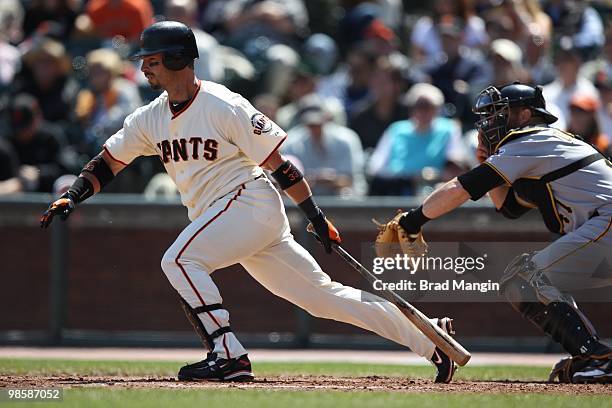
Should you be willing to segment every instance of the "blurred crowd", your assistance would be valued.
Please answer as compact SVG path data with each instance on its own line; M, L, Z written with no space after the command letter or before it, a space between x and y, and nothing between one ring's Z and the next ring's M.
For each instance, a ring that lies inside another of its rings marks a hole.
M608 151L612 133L612 9L610 1L551 0L150 0L0 0L0 195L21 192L55 192L66 186L108 137L121 128L126 115L159 95L150 89L136 62L127 59L137 46L140 32L155 20L177 20L193 28L201 57L194 65L198 78L222 83L248 98L257 108L288 131L289 137L281 149L303 171L315 194L345 196L378 195L418 195L427 193L436 183L452 178L474 165L477 140L471 106L476 94L489 85L499 86L516 81L543 86L548 109L560 119L554 126L579 135L603 151ZM139 158L104 191L153 195L175 194L157 157Z

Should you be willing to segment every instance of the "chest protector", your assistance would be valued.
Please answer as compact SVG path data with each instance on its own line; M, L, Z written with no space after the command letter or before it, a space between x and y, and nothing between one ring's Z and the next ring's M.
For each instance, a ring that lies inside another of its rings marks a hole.
M563 234L564 226L562 217L556 209L555 200L550 183L555 180L559 179L581 169L598 160L606 158L601 153L597 152L544 175L537 179L521 178L515 181L512 186L517 195L522 199L537 206L541 213L546 226L551 232Z

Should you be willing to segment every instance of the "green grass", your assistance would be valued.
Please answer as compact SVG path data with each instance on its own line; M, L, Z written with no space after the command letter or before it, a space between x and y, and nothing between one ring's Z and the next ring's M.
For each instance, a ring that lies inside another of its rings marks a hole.
M338 408L415 406L420 408L439 407L522 407L601 407L609 404L610 396L592 395L578 397L559 394L467 394L411 393L360 391L296 391L249 389L110 389L106 387L66 389L62 403L37 403L33 406L84 407L194 407L198 406L231 408L236 407L256 408L261 407L329 407ZM79 361L75 360L0 359L0 375L107 375L162 376L175 377L178 368L185 362ZM364 376L370 375L418 378L432 378L433 366L412 366L328 363L258 363L254 366L257 377L284 375ZM475 366L462 368L455 377L459 379L502 380L544 380L549 370L545 367L503 366ZM15 403L15 407L32 406L24 403ZM7 403L0 403L0 407L11 406Z
M98 389L86 390L68 390L60 407L112 407L117 406L134 408L141 407L222 407L226 408L239 407L253 408L264 407L331 407L335 408L378 407L401 407L412 406L422 408L433 407L437 408L456 407L462 408L483 407L519 407L523 408L536 406L549 408L554 407L595 407L600 408L609 404L609 397L573 397L540 394L510 395L491 394L481 395L454 394L450 395L425 393L417 394L373 392L342 392L338 391L316 392L300 391L218 390L116 390L111 393L107 390Z

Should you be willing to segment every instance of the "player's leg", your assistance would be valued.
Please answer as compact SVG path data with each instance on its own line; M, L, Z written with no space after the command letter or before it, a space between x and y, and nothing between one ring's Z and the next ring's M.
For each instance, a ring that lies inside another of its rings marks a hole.
M275 244L241 262L244 267L256 280L273 293L297 305L316 317L326 318L352 324L380 335L386 338L408 347L419 355L430 358L436 346L416 328L401 312L395 305L375 295L332 281L328 275L323 272L312 256L289 235L285 235L282 240Z
M507 268L501 282L501 291L513 307L529 320L562 345L564 349L574 357L591 359L600 356L612 356L612 349L600 341L592 324L578 308L574 300L568 293L575 290L599 287L612 284L610 277L598 276L598 269L602 265L609 269L612 261L609 254L612 247L612 236L608 232L610 228L610 217L594 217L578 229L564 236L538 253L524 254L516 258Z
M316 317L326 318L355 325L410 348L414 352L428 359L436 366L437 372L435 381L447 383L451 381L456 367L453 361L440 350L404 316L397 306L373 294L332 281L328 275L323 272L312 256L287 233L279 242L240 262L254 278L271 292L297 305ZM446 333L452 333L451 319L433 319Z
M241 188L219 200L183 230L176 240L163 256L161 264L165 274L182 299L182 304L189 319L205 345L212 353L206 361L183 367L179 377L186 378L185 370L203 377L221 375L227 380L229 375L240 374L252 377L245 350L231 330L228 311L223 307L222 298L210 275L214 270L236 263L241 255L248 255L267 245L277 234L277 226L273 228L255 224L252 204L257 200L249 193L248 188ZM233 373L203 372L203 368L210 367L214 369L220 364L210 364L221 361L224 365L226 360L237 364Z

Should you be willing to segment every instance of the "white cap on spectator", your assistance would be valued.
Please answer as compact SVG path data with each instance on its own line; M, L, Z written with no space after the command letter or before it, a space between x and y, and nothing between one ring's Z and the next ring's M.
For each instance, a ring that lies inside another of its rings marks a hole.
M505 60L511 63L516 64L522 62L522 50L517 44L512 41L507 39L501 38L502 39L497 39L490 43L491 53L498 55Z
M443 94L440 89L430 84L426 83L417 83L410 88L407 92L405 96L404 101L410 108L415 105L421 100L425 100L433 105L438 108L442 106L444 102L444 98Z

